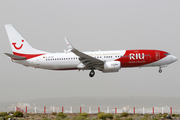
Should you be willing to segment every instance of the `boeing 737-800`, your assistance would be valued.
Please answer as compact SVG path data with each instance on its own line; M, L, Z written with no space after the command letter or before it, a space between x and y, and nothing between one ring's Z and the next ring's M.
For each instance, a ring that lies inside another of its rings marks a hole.
M122 68L135 67L152 67L156 66L159 67L159 71L161 74L162 70L161 68L166 66L176 61L177 61L177 57L176 57L172 55L167 52L159 50L144 50L140 49L136 50L121 50L105 51L83 52L80 51L73 47L71 43L65 38L66 43L69 50L64 52L65 53L51 53L43 51L38 50L32 47L17 31L11 24L7 24L9 25L5 25L6 30L9 40L13 53L13 54L8 53L4 53L11 58L13 62L21 64L25 66L29 66L37 68L52 70L90 70L89 77L93 77L95 74L94 70L98 70L104 72L102 73L117 72Z

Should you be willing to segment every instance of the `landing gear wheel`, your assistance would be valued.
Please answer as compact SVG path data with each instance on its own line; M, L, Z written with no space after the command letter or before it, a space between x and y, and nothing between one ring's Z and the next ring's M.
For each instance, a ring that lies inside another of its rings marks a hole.
M159 72L160 73L162 73L162 69L160 67Z
M91 70L89 74L90 77L93 77L95 74L94 70Z

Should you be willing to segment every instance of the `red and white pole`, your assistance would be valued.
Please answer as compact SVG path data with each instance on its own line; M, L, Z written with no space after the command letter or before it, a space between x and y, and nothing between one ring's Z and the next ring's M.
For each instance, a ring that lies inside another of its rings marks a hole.
M46 112L46 106L44 106L44 115Z
M26 114L27 112L27 105L26 107Z
M170 107L170 114L172 114L172 107Z
M62 106L62 111L63 113L64 109Z
M82 109L80 106L80 114Z
M115 114L117 114L117 108L115 108Z
M135 107L133 107L133 112L135 115Z
M154 106L152 109L152 114L154 114Z
M100 107L98 107L98 114L100 111Z

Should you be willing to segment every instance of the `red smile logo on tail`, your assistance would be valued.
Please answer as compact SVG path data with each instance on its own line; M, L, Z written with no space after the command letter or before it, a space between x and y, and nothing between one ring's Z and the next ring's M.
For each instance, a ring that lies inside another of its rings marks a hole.
M20 45L22 46L18 47L17 48L16 43L12 43L12 44L16 50L20 50L23 46L23 44ZM21 41L24 42L24 40Z

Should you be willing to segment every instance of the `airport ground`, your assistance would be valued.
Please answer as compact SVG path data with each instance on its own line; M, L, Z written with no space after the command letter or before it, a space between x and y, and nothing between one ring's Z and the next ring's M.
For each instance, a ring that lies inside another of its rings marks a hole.
M60 115L56 113L50 113L46 114L40 113L27 113L23 114L23 117L13 117L13 120L166 120L171 119L176 120L180 120L180 115L176 114L169 115L165 113L163 114L159 113L159 114L152 115L154 114L133 114L123 113L115 114L107 113L109 114L104 113L92 114L84 113L78 114L80 113L69 113L65 114L63 113ZM0 120L3 120L2 116L1 118L0 116Z

